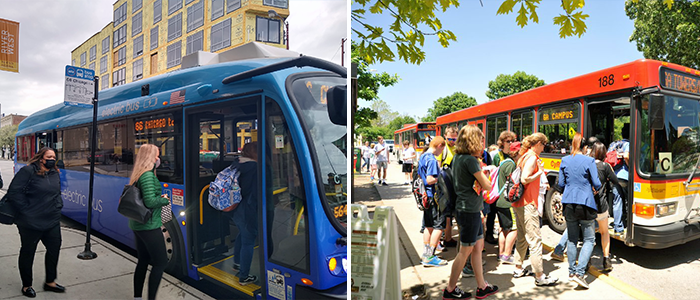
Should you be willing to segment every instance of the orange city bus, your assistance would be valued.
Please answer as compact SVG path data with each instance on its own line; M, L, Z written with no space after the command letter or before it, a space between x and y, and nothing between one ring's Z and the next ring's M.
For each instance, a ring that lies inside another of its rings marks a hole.
M654 249L666 248L700 238L700 172L698 165L700 158L700 71L670 63L642 59L540 87L438 117L436 122L441 131L448 125L462 126L466 124L475 124L484 131L487 145L495 144L501 131L510 130L516 133L519 140L535 131L544 133L550 139L541 156L550 186L555 188L562 156L569 154L572 137L577 132L582 132L585 137L595 136L608 147L612 141L621 139L623 123L629 123L629 183L627 187L628 200L624 206L627 216L625 223L626 231L620 235L610 234L613 238L623 241L626 245ZM562 212L561 193L552 187L547 193L544 210L544 217L554 231L562 232L566 226Z
M426 123L409 124L405 124L403 128L399 129L394 132L394 137L395 149L394 153L398 162L402 164L401 160L403 148L403 141L408 140L415 150L418 158L421 154L424 147L427 146L426 139L429 141L436 136L436 122L424 122ZM416 159L413 163L417 163Z

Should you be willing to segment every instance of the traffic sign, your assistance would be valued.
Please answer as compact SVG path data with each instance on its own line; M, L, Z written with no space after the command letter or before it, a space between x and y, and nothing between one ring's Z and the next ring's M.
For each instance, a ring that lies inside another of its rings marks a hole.
M95 74L93 70L76 67L68 65L65 70L65 94L64 101L65 105L87 107L92 107L92 103L95 91L95 80L94 78Z

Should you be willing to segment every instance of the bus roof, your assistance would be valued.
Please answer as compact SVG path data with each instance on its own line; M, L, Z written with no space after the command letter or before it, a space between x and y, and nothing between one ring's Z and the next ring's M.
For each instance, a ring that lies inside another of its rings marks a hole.
M422 123L410 124L403 124L405 125L401 128L395 131L394 134L397 134L402 132L416 130L420 128L418 127L428 127L424 125L434 125L437 123L433 122L420 122ZM422 128L420 129L424 129L426 128Z
M210 100L224 96L264 90L272 91L284 96L284 83L287 77L293 73L315 71L325 71L320 69L311 67L295 68L288 68L249 79L223 85L222 80L231 75L288 60L291 58L261 58L259 59L246 59L187 68L148 78L98 92L98 121L127 116L134 114L155 111ZM69 127L92 122L92 108L87 108L68 106L60 103L34 113L21 122L18 128L17 136L37 132ZM141 97L142 87L149 86L149 94Z
M629 90L639 87L645 88L658 85L659 79L659 68L663 66L692 74L699 75L700 71L675 64L646 59L640 59L635 61L546 85L481 104L437 117L436 122L439 126L459 121L483 117L487 115L517 110L564 100L575 99L593 95L604 95L623 90ZM613 76L614 84L602 85L601 78Z

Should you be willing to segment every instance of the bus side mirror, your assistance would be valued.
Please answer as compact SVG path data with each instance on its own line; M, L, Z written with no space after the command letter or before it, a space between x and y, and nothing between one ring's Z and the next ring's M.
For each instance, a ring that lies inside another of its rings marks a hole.
M661 94L650 94L649 119L649 125L651 130L660 130L664 129L665 123L664 117L665 113L665 96Z
M347 126L347 85L339 85L333 87L328 90L327 95L327 106L328 114L330 119L333 124Z

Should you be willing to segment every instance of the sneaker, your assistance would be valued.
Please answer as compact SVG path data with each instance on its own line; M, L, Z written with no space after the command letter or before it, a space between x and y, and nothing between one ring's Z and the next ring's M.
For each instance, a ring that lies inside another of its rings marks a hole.
M467 266L465 266L462 271L462 276L466 278L469 277L473 277L475 276L473 270L471 269Z
M535 274L528 269L525 268L518 270L517 267L515 271L514 269L513 276L514 278L518 278L532 276Z
M382 180L382 185L385 186L387 186L388 185L385 180L383 182Z
M462 290L457 286L452 292L448 292L446 287L443 291L443 300L464 299L466 299L471 298L472 294L464 291Z
M501 263L508 264L514 264L514 260L512 256L500 255L499 258L501 262Z
M498 290L498 286L488 284L484 289L477 288L476 294L476 298L479 299L483 299L491 295L495 294Z
M410 184L409 181L405 181L404 184L405 185L409 185Z
M257 281L257 277L253 275L248 275L246 278L242 279L239 278L239 284L242 285L247 285L253 283Z
M374 178L372 175L370 178L370 181L373 181L374 179Z
M558 278L554 277L551 277L547 275L542 279L536 278L535 282L536 286L550 286L554 285L558 282Z
M552 252L550 256L551 258L552 259L557 260L563 262L565 261L565 258L563 254L557 254L556 252Z
M603 260L603 272L607 273L608 272L612 271L613 267L612 266L612 262L610 258L611 257L604 257Z
M452 240L444 241L443 240L444 247L456 247L458 243L455 239L450 239Z
M427 259L423 259L422 264L426 267L438 267L447 265L447 261L439 258L436 256L434 255Z
M579 275L575 275L572 279L575 283L577 283L579 287L581 287L585 289L588 289L589 287L583 276Z

